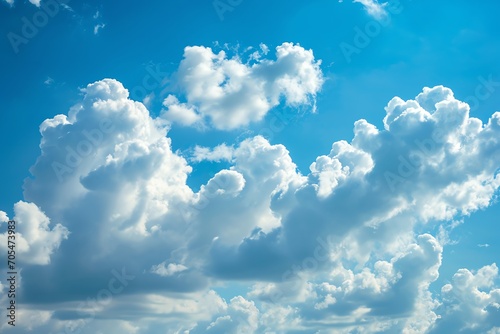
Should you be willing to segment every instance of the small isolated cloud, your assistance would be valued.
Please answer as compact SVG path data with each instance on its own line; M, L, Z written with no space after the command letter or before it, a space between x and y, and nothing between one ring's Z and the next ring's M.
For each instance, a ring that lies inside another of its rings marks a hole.
M207 120L213 127L223 130L230 130L262 120L271 108L275 107L281 103L291 106L309 105L314 112L316 95L321 88L324 81L320 67L321 61L314 58L313 52L293 43L284 43L276 48L276 60L262 59L259 51L252 53L253 65L243 63L239 57L228 58L225 52L214 53L211 48L200 46L185 47L184 58L181 62L176 77L176 85L185 97L185 102L180 102L171 95L163 102L167 109L162 113L166 119L185 125L191 125L202 120ZM265 55L268 51L267 46L261 44L261 52Z
M262 43L259 46L263 54L266 55L269 53L269 48L266 44Z
M104 24L98 24L94 26L94 30L93 31L95 35L97 35L101 29L102 30L106 25Z
M490 245L486 243L484 244L478 244L478 247L482 248L486 248L490 247Z
M46 77L48 78L44 81L44 84L49 86L53 84L54 83L54 79L50 77Z
M380 19L384 18L387 14L385 8L387 5L387 3L381 3L380 4L378 0L353 0L354 3L359 3L363 5L365 9L368 14L376 19ZM341 3L344 1L340 0L338 1Z
M9 220L7 215L6 212L2 211L0 211L0 223L5 222L7 222Z
M74 9L68 5L64 3L60 3L61 6L66 10L72 12L74 12Z
M220 333L256 333L259 327L259 321L260 315L258 310L253 301L249 301L240 295L231 299L229 305L226 305L220 314L215 315L210 321L200 323L188 333L193 334L211 333L215 334Z

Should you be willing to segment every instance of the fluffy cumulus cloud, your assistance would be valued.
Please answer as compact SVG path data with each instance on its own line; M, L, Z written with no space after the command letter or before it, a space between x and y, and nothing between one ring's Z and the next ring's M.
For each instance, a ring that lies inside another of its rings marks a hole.
M259 311L255 306L253 302L247 300L240 296L238 296L231 299L230 304L224 308L224 315L219 315L214 319L208 323L198 324L196 328L189 333L199 333L254 333L258 328Z
M30 324L37 332L126 333L441 333L445 332L498 333L499 290L496 286L498 270L494 264L475 271L460 269L439 294L430 290L430 285L437 280L444 247L436 236L420 232L490 205L500 185L500 113L494 113L487 123L469 116L469 105L456 99L450 89L441 86L426 88L411 101L396 97L387 103L382 130L362 119L355 123L353 140L332 142L332 149L312 161L307 175L299 172L285 145L272 144L259 135L228 146L195 147L190 161L173 151L168 132L171 125L164 114L154 119L142 103L130 100L128 91L117 80L105 79L84 87L82 99L64 115L57 115L41 123L41 153L24 185L24 200L14 205L15 217L19 222L20 250L26 257L22 270L22 309L35 319ZM291 106L311 102L320 82L312 53L290 43L277 47L277 61L263 60L250 66L202 47L187 48L178 74L187 102L170 97L167 105L191 110L194 122L208 118L218 128L231 128L259 119L282 99ZM217 172L196 191L186 184L194 163L223 160L230 166ZM232 294L225 299L217 292L224 288ZM3 222L9 218L0 212Z
M441 290L443 297L443 304L441 307L446 316L439 320L431 333L440 333L446 330L456 332L461 331L465 333L498 333L500 328L500 289L494 287L494 283L498 280L498 268L495 263L481 268L475 272L465 269L458 270L453 277L451 283L443 286Z
M170 94L163 102L164 108L162 118L187 126L198 126L207 122L215 128L229 130L262 120L270 109L282 103L294 107L308 104L315 111L315 99L324 81L320 67L321 61L315 59L312 51L291 43L284 43L276 48L276 60L261 58L267 51L267 47L262 49L262 54L257 50L246 64L238 56L229 59L225 51L214 52L211 48L200 46L185 47L184 58L181 62L176 77L176 83L186 102L180 102L176 96Z
M14 205L15 216L11 219L15 221L15 235L16 253L22 263L45 265L50 263L50 256L59 246L62 241L68 238L68 230L60 224L52 224L47 216L33 203L28 203L21 201ZM6 223L9 219L5 213L0 211L0 222ZM7 241L9 235L8 230L0 236ZM6 254L7 251L7 243L2 243L1 247Z

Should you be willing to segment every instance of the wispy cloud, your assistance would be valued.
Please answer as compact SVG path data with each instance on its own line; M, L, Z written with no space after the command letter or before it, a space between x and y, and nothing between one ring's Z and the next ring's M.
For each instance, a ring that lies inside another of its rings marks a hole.
M353 0L354 3L359 3L363 5L368 14L376 19L380 19L384 18L387 14L385 7L387 6L387 2L381 3L377 0ZM343 2L343 0L339 0L339 2Z
M44 82L44 84L49 86L53 84L54 83L54 79L49 76Z
M104 24L98 24L94 26L94 31L93 29L94 35L97 35L101 29L102 30L106 25Z

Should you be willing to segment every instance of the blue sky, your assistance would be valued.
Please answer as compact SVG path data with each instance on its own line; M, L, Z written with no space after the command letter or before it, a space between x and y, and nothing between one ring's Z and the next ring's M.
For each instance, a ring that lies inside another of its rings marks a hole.
M500 51L498 5L493 2L403 0L386 2L373 0L263 1L238 0L123 2L35 0L0 0L0 61L2 68L0 129L2 162L0 208L1 248L7 251L7 220L16 220L19 276L16 327L9 326L2 312L1 332L12 333L457 333L500 333L500 297L498 228L500 176ZM0 297L3 306L9 303L5 264L1 264Z

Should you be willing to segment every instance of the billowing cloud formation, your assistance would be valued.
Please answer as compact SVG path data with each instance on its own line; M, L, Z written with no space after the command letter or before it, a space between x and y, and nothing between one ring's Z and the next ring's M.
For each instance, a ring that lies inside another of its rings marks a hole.
M143 104L129 99L127 90L117 80L107 79L86 86L82 101L67 113L44 121L40 127L42 153L31 170L33 178L25 180L25 200L35 204L16 204L16 216L39 235L25 239L34 245L48 245L50 250L36 262L46 266L25 264L22 272L23 308L32 314L40 331L54 334L73 327L84 333L103 331L110 333L288 333L292 332L345 333L411 333L468 331L495 333L498 329L498 291L494 283L497 273L496 265L488 266L475 273L463 268L438 295L428 288L437 278L444 247L434 235L415 232L488 206L500 185L500 113L494 113L486 124L469 116L469 105L455 99L451 90L441 86L426 88L413 100L405 101L396 96L387 104L383 130L361 119L355 123L353 140L333 142L331 151L314 159L306 176L299 173L286 147L257 136L228 147L197 148L194 161L226 159L232 167L219 171L196 192L185 184L191 168L185 159L172 151L164 118L152 118ZM225 301L216 291L235 282L248 282L248 288ZM203 48L194 48L185 60L214 54ZM285 90L287 102L301 102L301 93ZM195 93L197 83L187 77L186 86ZM276 85L275 76L270 75L265 85ZM288 53L303 52L287 44ZM52 312L39 307L50 302ZM233 94L223 90L220 99ZM195 74L205 73L203 65Z
M466 269L461 269L453 276L452 283L442 287L441 291L443 295L443 304L441 307L447 316L438 322L432 333L441 333L447 331L457 332L462 331L468 333L497 333L500 329L500 288L493 288L495 280L498 278L498 269L496 264L483 267L474 273Z
M181 103L174 95L169 95L163 102L165 109L162 115L165 119L185 125L195 125L207 118L216 129L234 129L262 119L270 109L279 105L282 100L288 106L311 105L314 111L315 105L315 98L323 83L322 73L319 67L322 61L316 61L312 51L291 43L284 43L276 48L276 60L261 59L260 53L256 51L258 55L253 54L254 64L245 64L237 57L229 59L224 51L215 54L211 48L199 46L185 47L184 58L179 66L176 83L186 98L186 103Z

